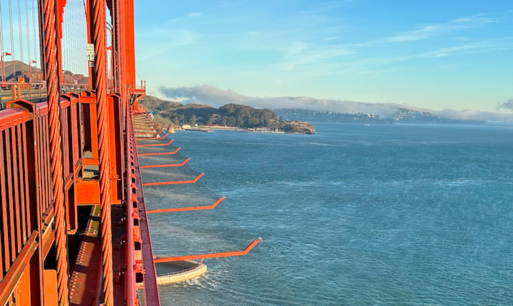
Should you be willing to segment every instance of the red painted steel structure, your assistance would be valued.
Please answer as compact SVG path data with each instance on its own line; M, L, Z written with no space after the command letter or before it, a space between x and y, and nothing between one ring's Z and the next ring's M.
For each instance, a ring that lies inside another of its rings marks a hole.
M106 27L106 0L93 0L90 7L90 13L93 17L93 30L92 41L95 53L94 75L96 94L96 101L99 121L98 126L99 152L99 171L101 218L102 269L103 275L103 297L105 305L110 306L114 304L112 243L111 200L110 175L109 142L109 131L108 116L109 116L107 96L107 72Z
M177 153L181 148L182 147L179 147L173 151L169 152L152 153L149 153L139 154L139 156L150 156L167 155L173 155Z
M225 252L217 253L206 254L190 255L184 256L168 257L156 258L154 263L161 263L178 261L193 260L212 258L230 257L237 256L244 256L259 243L263 240L259 238L249 244L244 250L240 251Z
M63 79L61 40L63 36L62 23L67 0L40 0L38 4L39 26L39 38L41 45L42 74L46 82L46 99L35 101L18 99L23 95L13 92L13 99L0 114L0 305L138 305L137 287L144 288L141 296L145 305L160 305L149 232L142 192L131 113L138 100L145 95L144 88L136 88L134 47L133 0L89 0L84 3L87 20L88 42L94 44L95 59L89 72L90 91L61 94L61 84ZM107 86L106 26L107 17L114 21L113 35L116 90L109 92ZM86 232L79 234L79 228L87 228ZM123 209L111 210L114 205ZM111 15L106 17L107 7ZM125 248L113 248L117 244ZM19 84L16 90L24 89Z
M56 2L52 0L43 0L40 3L44 26L41 30L44 43L44 53L43 55L45 67L48 98L49 117L48 121L50 133L50 155L53 190L53 195L55 214L55 230L56 242L58 301L59 305L65 306L69 304L68 279L68 259L64 205L63 176L61 135L61 123L59 102L60 98L59 74L58 68L59 54L57 48L59 44L56 23L59 18L54 12L62 10L59 7L55 8Z
M40 50L46 94L39 89L37 99L31 99L30 85L12 84L13 98L0 113L0 305L124 305L135 306L141 303L150 306L160 305L155 267L143 190L143 186L196 183L203 174L189 181L142 183L140 168L183 167L190 159L178 164L139 166L138 156L165 155L177 154L180 148L170 152L138 154L137 147L166 146L173 143L137 145L133 117L139 131L145 129L159 135L164 130L156 131L157 123L138 108L138 102L145 94L145 87L136 88L133 0L84 0L88 42L94 45L94 61L89 63L89 88L84 91L84 86L73 86L75 92L65 94L61 92L65 74L62 68L62 26L67 0L38 0ZM225 197L210 206L158 210L147 213L171 212L214 209ZM107 48L112 49L113 86L108 87L108 72ZM243 251L218 253L217 257L244 255L261 240L257 240ZM112 24L112 45L107 47L106 32L107 20ZM167 138L167 134L162 137L151 137L143 140L159 140ZM215 254L193 255L211 259ZM28 90L28 95L22 95L22 90Z
M159 182L143 183L142 186L150 186L167 185L186 184L193 184L197 182L204 174L202 173L203 174L199 174L195 179L191 180L175 181Z
M213 209L225 199L225 197L221 197L223 198L218 199L215 203L209 206L205 206L187 207L175 208L163 209L149 210L148 209L147 214L161 213L176 212L189 211L202 210L206 210Z
M142 140L161 140L166 138L169 134L167 132L164 136L160 137L143 138L137 138L136 137L137 141Z
M149 144L141 145L137 145L137 147L150 147L163 146L167 146L171 144L174 140L172 138L168 143L164 144Z
M170 164L152 165L141 166L138 168L142 169L147 168L153 168L170 167L179 167L183 166L188 162L190 161L190 158L187 158L186 160L181 163L177 164Z

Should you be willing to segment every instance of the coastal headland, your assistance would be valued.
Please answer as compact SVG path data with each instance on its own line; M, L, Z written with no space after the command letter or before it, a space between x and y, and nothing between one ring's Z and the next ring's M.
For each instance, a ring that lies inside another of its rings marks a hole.
M315 134L315 129L310 123L302 121L292 120L285 120L270 109L257 109L249 106L237 104L227 104L218 108L202 104L188 104L184 105L177 102L167 101L151 96L146 96L140 105L153 114L156 121L170 133L180 130L191 130L207 132L215 130L231 130L247 132L266 133L311 134Z

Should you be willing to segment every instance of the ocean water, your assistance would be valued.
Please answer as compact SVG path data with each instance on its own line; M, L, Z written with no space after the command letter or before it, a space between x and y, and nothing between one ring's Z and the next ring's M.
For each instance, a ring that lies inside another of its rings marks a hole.
M150 223L156 253L174 254L243 249L254 237L261 236L264 241L247 256L205 260L210 272L205 276L186 283L161 287L162 305L513 305L513 181L512 177L513 127L442 125L399 125L369 126L328 123L315 123L316 135L259 134L217 131L213 133L179 132L173 138L184 156L189 157L192 169L205 173L202 183L213 192L227 197L220 210L152 216ZM167 195L155 196L159 191L144 188L149 208L166 202ZM182 201L187 207L187 196Z

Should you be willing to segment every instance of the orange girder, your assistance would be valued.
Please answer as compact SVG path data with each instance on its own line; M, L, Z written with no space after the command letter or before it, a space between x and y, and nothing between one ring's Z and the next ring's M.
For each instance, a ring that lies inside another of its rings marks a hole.
M201 259L216 258L226 257L241 256L245 255L259 243L262 241L262 237L255 240L242 251L237 251L217 253L203 254L196 255L180 256L171 257L155 258L155 263L162 263L178 261L195 260Z
M135 138L138 140L136 141L152 140L161 140L166 138L169 134L170 133L166 133L164 136L160 137L153 137L143 138L145 137Z
M150 147L163 146L167 146L171 144L174 140L175 139L171 139L168 143L164 144L151 144L141 145L137 145L137 147Z
M142 166L138 167L141 169L148 168L152 168L169 167L179 167L184 166L189 160L190 162L190 158L187 158L186 160L179 164L171 164L153 165Z
M221 197L223 198L218 199L215 203L209 206L205 206L187 207L177 208L161 209L149 210L148 209L147 214L161 213L176 212L188 211L203 210L215 209L214 208L225 199L225 197Z
M203 173L199 175L193 180L175 181L161 182L143 183L142 186L150 186L165 185L184 184L192 184L197 182L204 174Z

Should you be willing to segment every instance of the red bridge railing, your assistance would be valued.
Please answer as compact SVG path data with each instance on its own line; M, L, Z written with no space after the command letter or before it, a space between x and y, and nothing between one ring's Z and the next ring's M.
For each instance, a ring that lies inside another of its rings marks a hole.
M60 102L60 108L64 193L66 218L64 223L56 225L51 169L48 118L48 106L47 102L35 103L25 100L16 100L7 104L7 109L0 112L0 306L9 303L20 305L44 305L57 305L57 296L47 289L56 286L57 280L55 257L52 252L55 241L56 228L65 226L68 237L69 275L80 275L80 267L73 263L76 252L83 249L84 243L95 244L94 235L84 237L81 230L84 223L79 212L88 207L97 207L99 203L98 152L96 107L93 93L86 93L62 95ZM113 235L113 245L125 244L122 258L115 252L118 274L114 274L116 305L137 305L136 289L137 283L149 292L151 299L145 298L145 305L159 305L148 226L142 227L140 211L145 209L140 206L142 186L136 172L136 144L131 124L130 109L122 106L119 97L112 95L109 99L113 116L109 120L111 139L109 158L111 159L110 182L112 193L112 205L124 205L125 213L113 218L113 222L126 224ZM86 289L82 295L70 285L73 294L69 297L84 301L90 299L97 302L101 300L101 290L95 298ZM101 274L101 259L91 258L91 270ZM101 285L101 278L95 278L96 287ZM73 277L72 281L80 281L80 277ZM156 285L146 286L147 281ZM144 256L145 251L152 255Z

